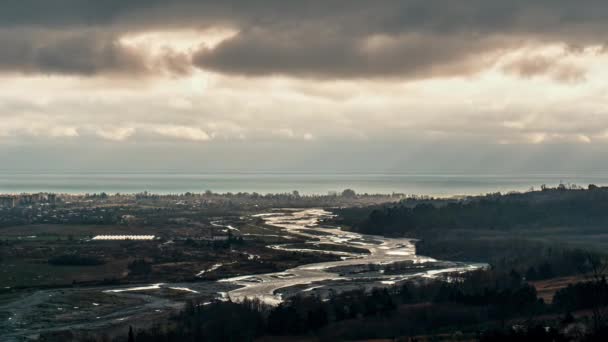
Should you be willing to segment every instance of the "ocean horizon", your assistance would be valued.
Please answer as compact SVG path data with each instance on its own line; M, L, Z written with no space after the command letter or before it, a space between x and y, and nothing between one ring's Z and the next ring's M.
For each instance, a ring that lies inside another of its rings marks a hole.
M588 184L604 185L608 183L608 175L599 174L591 175L534 173L528 174L502 174L374 173L240 172L189 173L136 171L130 172L27 172L3 171L0 175L0 193L21 193L44 192L77 194L105 192L110 193L137 193L147 191L152 193L165 194L212 191L218 193L256 192L262 194L291 192L296 190L305 195L322 194L341 191L348 188L360 193L379 194L402 193L408 195L450 196L465 195L476 195L494 192L524 191L540 188L542 184L556 187L559 183L568 185L575 184L586 188Z

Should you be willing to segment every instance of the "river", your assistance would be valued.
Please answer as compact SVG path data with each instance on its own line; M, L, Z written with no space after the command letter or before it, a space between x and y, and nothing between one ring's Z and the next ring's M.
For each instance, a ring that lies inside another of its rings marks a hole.
M343 287L352 281L369 287L393 285L406 280L419 277L433 278L446 274L466 272L485 267L486 264L439 261L432 258L417 255L413 239L396 239L360 234L344 231L337 227L328 227L320 225L321 220L331 217L331 213L322 209L309 209L305 210L282 210L271 213L258 215L268 224L282 229L289 234L294 234L309 239L306 248L290 248L288 244L268 247L296 251L330 253L341 256L343 260L304 265L281 272L258 275L251 275L219 280L235 284L243 287L228 292L228 296L236 302L247 298L257 298L267 303L276 305L282 301L282 296L279 290L300 285L308 285L303 291L317 291L323 288ZM369 253L361 253L329 250L319 247L329 245L365 250ZM401 272L385 273L384 266L401 263Z
M354 233L323 224L323 220L331 217L331 213L322 209L280 209L257 215L267 224L281 229L283 235L300 237L306 243L270 245L269 248L302 252L335 254L340 260L303 265L277 273L248 275L211 282L179 283L159 283L147 285L82 288L65 288L22 293L18 297L0 304L0 334L5 341L19 341L45 332L80 329L97 331L135 322L150 321L182 307L184 299L195 298L241 301L247 298L256 298L272 305L278 305L287 295L304 294L327 295L333 291L392 286L407 280L442 277L447 280L454 275L485 267L485 264L444 261L417 255L413 239L396 239ZM193 270L193 274L216 270L222 265L218 264L205 271ZM75 297L79 300L77 306L73 303ZM106 300L100 306L99 300Z

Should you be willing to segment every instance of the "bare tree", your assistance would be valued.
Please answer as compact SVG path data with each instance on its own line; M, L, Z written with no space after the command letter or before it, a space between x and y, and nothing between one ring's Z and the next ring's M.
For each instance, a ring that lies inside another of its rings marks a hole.
M587 271L584 275L587 281L592 283L592 291L595 291L594 295L595 301L592 310L593 327L595 331L598 331L604 327L608 319L608 290L607 292L608 286L606 282L606 277L608 270L608 258L591 253L587 253Z

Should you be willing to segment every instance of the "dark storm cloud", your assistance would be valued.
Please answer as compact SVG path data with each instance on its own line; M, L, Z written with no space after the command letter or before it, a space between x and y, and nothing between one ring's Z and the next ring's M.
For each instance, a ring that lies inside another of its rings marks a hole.
M16 71L28 73L62 73L87 75L110 71L119 72L139 72L143 70L143 66L136 51L123 48L116 42L114 37L94 34L71 34L51 35L41 32L28 34L21 31L19 35L9 34L0 34L0 69L7 71Z
M439 75L445 76L474 73L480 66L491 64L493 58L482 58L508 45L517 44L505 39L495 39L491 37L477 37L473 40L466 37L451 37L422 35L416 34L412 35L392 36L382 35L358 38L347 37L331 32L275 32L255 30L248 32L244 32L222 43L213 49L204 49L194 56L194 62L202 68L217 70L221 72L250 75L287 74L302 77L324 78L329 77L347 78L368 77L402 77L415 78Z
M307 19L289 17L292 23L285 18L263 22L254 28L246 27L237 35L211 50L203 49L193 59L199 67L229 73L248 75L280 74L320 78L366 78L381 77L424 78L438 76L467 75L480 71L496 62L502 54L520 46L548 43L564 44L567 48L590 44L605 44L604 32L608 27L608 4L597 1L570 2L566 1L498 1L480 0L458 1L427 1L403 1L378 3L353 1L325 12L320 8L313 15L306 8L293 9ZM563 67L550 69L553 78L562 81L582 80L585 71ZM541 75L541 70L537 69L535 75Z
M13 32L24 29L48 29L52 31L78 31L90 27L110 33L81 40L57 41L41 47L26 39L13 51L0 53L4 70L19 69L89 74L114 70L127 72L141 70L141 56L116 43L117 37L126 32L183 28L200 28L225 25L240 32L213 50L201 49L193 58L198 67L228 73L251 75L281 74L325 78L387 77L413 78L468 74L481 70L493 62L492 56L523 44L560 43L571 46L581 46L605 43L605 33L608 26L608 2L596 0L577 1L555 0L474 0L452 1L426 0L384 1L380 2L357 0L309 1L255 0L246 1L226 0L209 1L179 0L170 2L157 0L59 0L49 1L27 0L8 0L3 3L0 13L0 31ZM190 58L178 58L169 63L175 67L177 63L190 63ZM63 59L60 51L67 51Z
M146 74L159 72L186 73L190 65L189 57L168 51L154 60L150 60L142 51L124 45L119 42L119 37L111 33L93 31L65 32L34 30L0 31L0 71L21 73L66 74L88 75L105 74Z

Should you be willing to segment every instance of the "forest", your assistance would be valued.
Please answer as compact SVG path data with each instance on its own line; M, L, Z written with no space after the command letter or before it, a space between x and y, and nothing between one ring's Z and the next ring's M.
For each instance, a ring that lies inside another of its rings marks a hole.
M601 310L608 302L608 285L604 277L591 278L558 291L550 304L538 297L536 291L519 272L493 269L478 271L459 276L458 280L450 283L430 280L405 284L390 288L379 288L368 291L362 289L334 294L325 300L314 295L293 297L276 307L269 306L257 300L246 300L240 303L217 301L210 303L190 301L183 310L168 322L146 329L131 328L113 341L139 342L184 341L250 341L265 337L290 336L322 341L396 338L409 335L409 342L449 333L484 341L506 340L566 341L576 337L583 341L598 341L608 337L606 325L607 313ZM582 323L587 324L590 329L582 331L564 327L576 327ZM89 336L86 341L100 341L99 337ZM593 312L588 319L580 312Z
M353 230L369 234L402 236L434 229L504 230L567 226L590 227L602 226L608 224L608 189L591 185L586 189L568 189L564 187L550 188L526 193L492 194L455 201L417 201L405 200L395 204L380 205L371 210L364 207L346 208L338 211L344 223L351 226Z

